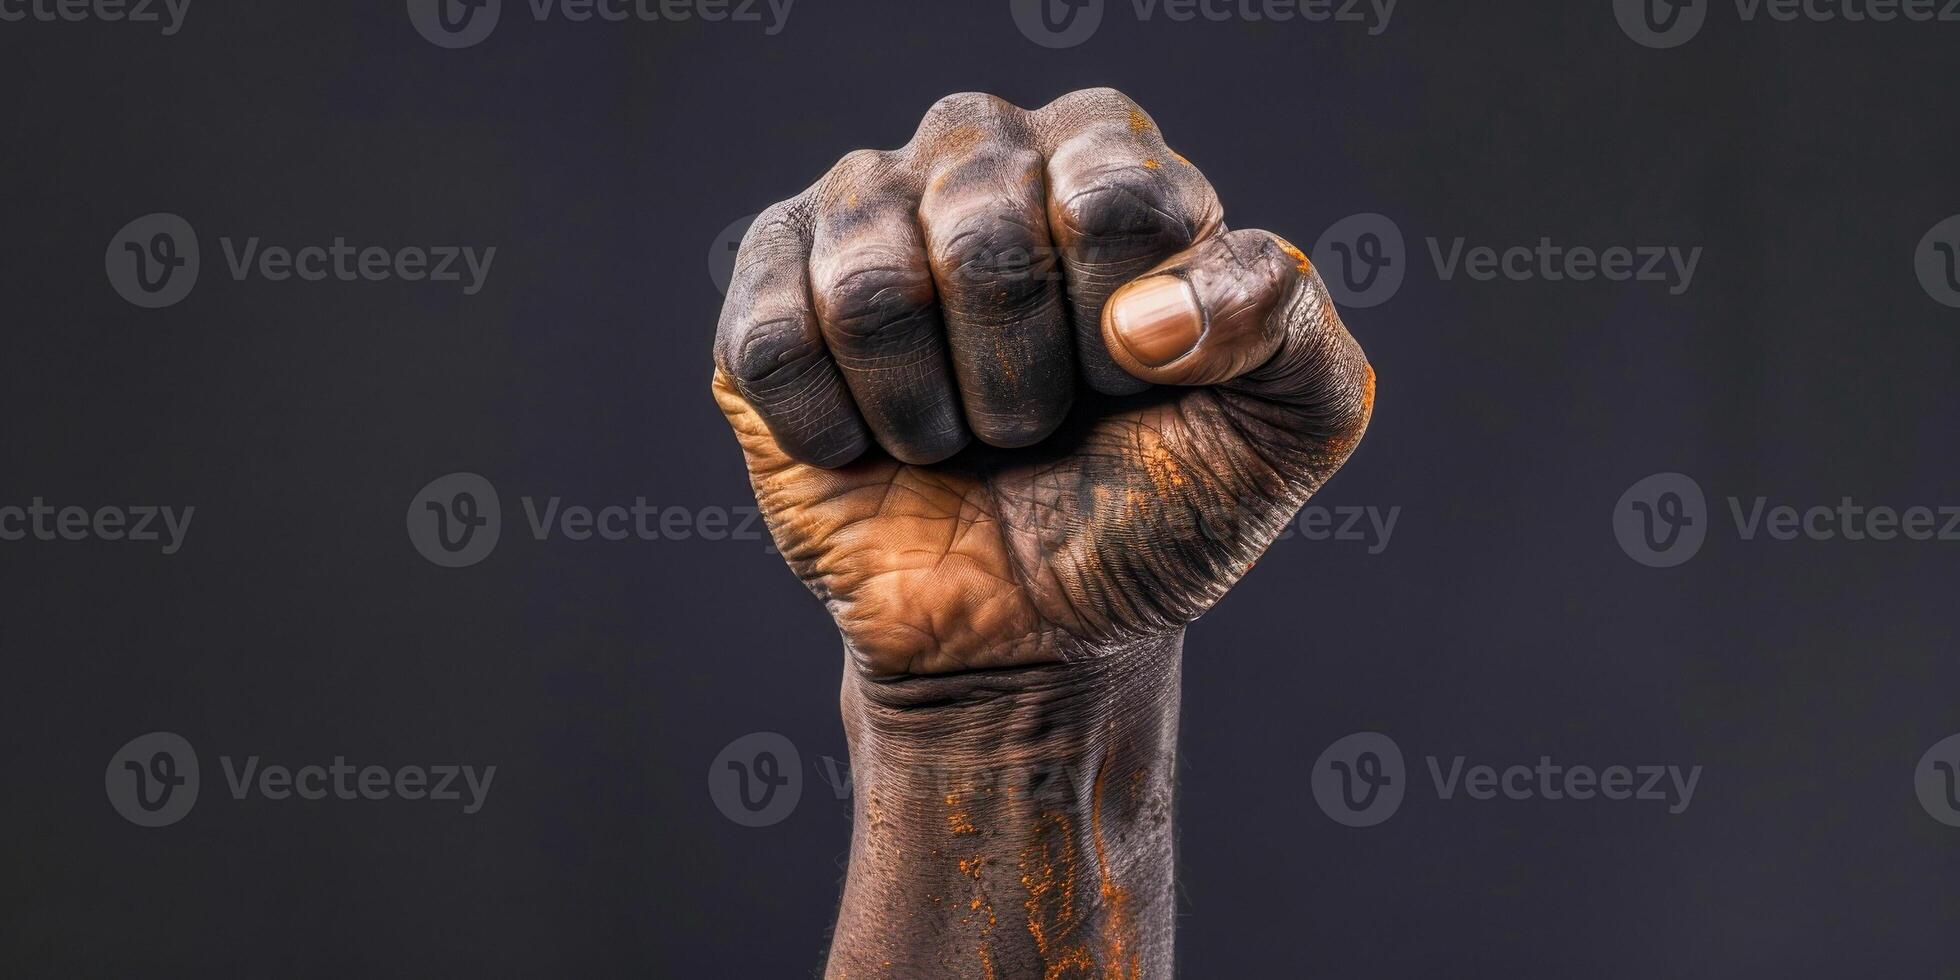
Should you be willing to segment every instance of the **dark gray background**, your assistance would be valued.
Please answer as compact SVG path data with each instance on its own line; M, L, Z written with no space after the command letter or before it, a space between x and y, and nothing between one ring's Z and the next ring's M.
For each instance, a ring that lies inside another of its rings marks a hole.
M1379 38L1354 25L1142 22L1120 1L1088 44L1051 52L1018 33L1005 3L798 3L778 37L753 24L534 23L518 0L483 45L445 52L416 35L399 3L198 3L175 38L132 24L2 24L0 503L195 505L182 553L127 543L0 542L0 707L8 725L2 972L18 976L804 976L818 972L847 847L849 808L820 778L820 758L844 755L835 705L841 655L825 615L759 541L533 541L518 498L730 508L750 502L739 455L706 391L717 295L706 255L725 225L805 186L850 148L899 145L940 95L982 89L1031 107L1080 86L1113 85L1134 96L1217 185L1230 221L1309 242L1346 214L1381 211L1409 236L1410 278L1390 303L1347 316L1382 377L1366 444L1315 503L1403 508L1390 547L1285 540L1188 638L1181 778L1179 955L1185 976L1953 976L1958 831L1930 820L1911 792L1919 754L1960 727L1953 602L1957 542L1742 542L1725 516L1730 495L1782 503L1955 504L1960 312L1932 302L1913 275L1914 244L1960 205L1960 24L1745 23L1724 3L1689 45L1656 52L1622 34L1607 3L1403 3ZM1436 801L1418 769L1428 754L1486 762L1705 765L1693 807L1675 817L1653 802ZM257 235L276 243L497 245L483 294L433 284L231 281L216 240ZM1651 284L1438 281L1423 239L1706 248L1685 296ZM231 800L215 759L259 754L268 763L497 764L483 812L428 802ZM1392 821L1356 831L1321 815L1306 774L1326 744L1360 729L1393 735L1419 781ZM180 213L203 238L204 274L188 300L158 312L126 305L104 279L104 244L133 217ZM480 566L438 569L409 546L403 514L421 486L452 470L483 473L503 495L503 542ZM186 736L206 767L196 810L167 829L131 826L104 799L103 767L121 744L152 729ZM1657 571L1620 552L1610 514L1630 483L1675 469L1707 490L1714 530L1695 560ZM803 801L784 823L744 829L716 811L706 774L721 746L750 731L783 732L802 752Z

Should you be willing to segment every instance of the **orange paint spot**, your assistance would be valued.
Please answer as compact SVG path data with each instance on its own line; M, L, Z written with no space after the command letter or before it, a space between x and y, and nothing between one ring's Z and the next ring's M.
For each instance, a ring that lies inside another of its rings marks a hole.
M1109 980L1123 980L1122 971L1126 950L1130 950L1131 977L1137 976L1141 955L1133 950L1136 943L1129 917L1130 896L1128 890L1116 884L1108 862L1102 826L1102 817L1108 760L1106 755L1093 783L1091 811L1091 834L1099 870L1099 891L1104 903L1104 911L1107 920L1104 931L1104 962Z
M1142 133L1150 130L1152 125L1148 117L1139 110L1132 110L1129 114L1129 128L1134 133Z
M1155 159L1147 159L1143 161L1143 166L1148 169L1158 169L1161 167L1161 163Z
M1018 383L1018 371L1015 365L1019 359L1012 345L1008 343L1004 334L996 337L993 344L998 364L1006 380L1012 383ZM1011 294L1003 289L997 296L997 300L1006 301Z
M1296 263L1296 270L1303 274L1311 272L1313 267L1308 257L1299 248L1281 238L1278 242L1279 249Z
M1051 948L1075 926L1074 895L1077 859L1071 823L1066 815L1047 810L1038 818L1034 828L1033 841L1022 849L1020 860L1021 883L1027 895L1024 905L1027 916L1027 928L1039 954L1046 960L1051 960Z
M1044 973L1044 980L1067 980L1070 976L1093 980L1096 964L1085 946L1077 946L1064 951L1061 957L1050 962Z
M982 873L987 861L983 856L958 859L957 863L960 873L976 881L975 892L966 905L970 912L984 915L984 920L978 927L978 943L975 951L980 963L983 976L990 978L996 976L990 945L992 933L999 921L982 884ZM973 916L964 916L959 920L962 925L972 925L976 922ZM957 799L949 793L948 800Z
M1345 458L1353 452L1363 437L1375 403L1377 376L1370 363L1366 365L1360 396L1361 404L1357 419L1350 432L1342 433L1330 439L1326 451L1329 458L1337 461Z
M1160 443L1152 443L1142 449L1142 458L1147 472L1160 493L1167 493L1186 484L1186 479L1177 460L1170 450Z

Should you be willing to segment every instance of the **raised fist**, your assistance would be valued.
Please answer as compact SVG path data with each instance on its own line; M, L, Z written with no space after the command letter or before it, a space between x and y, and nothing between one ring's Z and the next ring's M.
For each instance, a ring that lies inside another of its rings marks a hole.
M717 336L714 390L745 451L754 489L783 556L834 615L859 670L877 678L1074 661L1141 639L1176 633L1223 595L1358 443L1372 408L1374 374L1301 250L1267 231L1226 231L1216 194L1191 162L1168 148L1152 119L1121 93L1100 88L1074 93L1032 112L979 93L950 96L933 107L905 148L851 153L806 192L763 211L743 242Z
M1375 377L1304 254L1265 231L1226 231L1214 190L1132 101L1108 89L1077 92L1032 113L983 94L942 99L904 149L851 153L806 192L761 214L742 245L716 343L715 394L743 446L755 492L782 554L835 615L849 658L841 702L851 749L854 819L850 866L827 968L830 978L1157 978L1171 975L1174 907L1171 812L1183 628L1241 577L1300 506L1355 449L1371 413Z

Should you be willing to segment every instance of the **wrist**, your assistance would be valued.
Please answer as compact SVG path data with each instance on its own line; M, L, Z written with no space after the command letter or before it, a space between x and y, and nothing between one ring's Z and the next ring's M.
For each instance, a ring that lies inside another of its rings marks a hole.
M1079 967L1137 977L1169 976L1172 909L1171 813L1182 632L1109 649L1070 663L886 681L847 671L842 700L854 782L854 830L850 870L831 959L831 974L913 976L1016 976Z

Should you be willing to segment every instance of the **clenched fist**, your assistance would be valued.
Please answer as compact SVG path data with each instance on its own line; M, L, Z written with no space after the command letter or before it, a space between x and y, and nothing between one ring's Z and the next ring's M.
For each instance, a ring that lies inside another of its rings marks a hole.
M1270 232L1226 230L1214 190L1134 103L1110 89L1076 92L1032 113L985 95L956 95L939 102L904 149L851 153L805 193L763 212L743 242L716 343L715 394L744 448L754 489L782 554L839 623L848 659L842 702L851 747L855 822L850 868L828 966L830 977L1152 978L1171 974L1172 873L1170 816L1182 632L1245 572L1302 504L1355 449L1371 412L1375 377L1304 254Z
M1226 231L1214 190L1134 103L1112 90L1084 90L1031 113L987 95L955 95L937 104L904 149L851 153L805 193L762 212L743 243L717 338L715 393L745 449L755 491L786 560L832 611L860 668L872 675L918 674L1075 660L1113 643L1177 631L1219 599L1357 444L1369 415L1374 378L1304 254L1264 231Z

